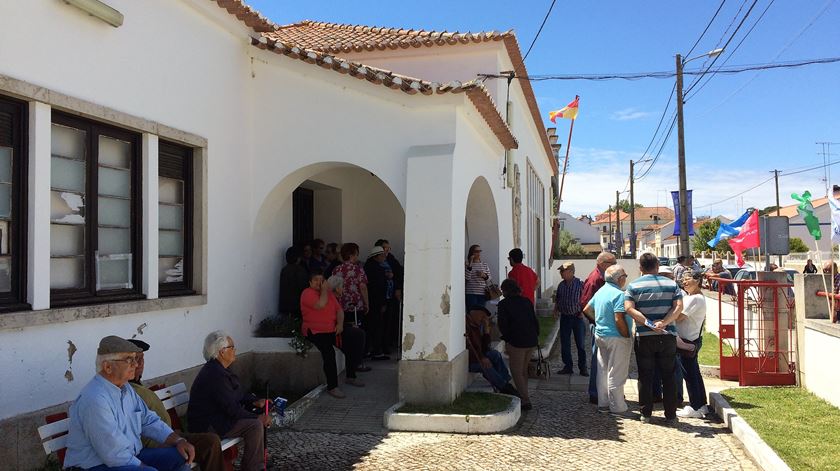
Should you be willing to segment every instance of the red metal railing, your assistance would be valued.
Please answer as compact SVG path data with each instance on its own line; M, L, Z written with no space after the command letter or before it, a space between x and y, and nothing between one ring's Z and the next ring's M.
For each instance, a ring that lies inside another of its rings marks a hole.
M774 385L791 385L796 383L795 353L797 340L794 328L794 298L791 284L772 281L736 280L728 278L710 277L710 281L716 282L718 290L720 375L722 379L737 380L741 386ZM729 308L730 304L723 301L725 296L736 303L735 310ZM724 294L728 285L734 286L734 295Z

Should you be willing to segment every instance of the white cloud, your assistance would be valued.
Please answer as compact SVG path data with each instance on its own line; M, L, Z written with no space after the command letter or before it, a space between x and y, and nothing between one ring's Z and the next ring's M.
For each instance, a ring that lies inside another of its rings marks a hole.
M611 114L610 119L620 121L626 121L642 119L652 115L652 113L639 110L633 107L620 110L616 111Z
M561 210L575 215L599 213L615 202L615 190L625 190L628 180L630 159L639 160L642 154L617 150L592 148L573 148L565 181ZM689 162L687 169L688 188L693 190L694 215L724 215L728 217L738 217L747 207L763 208L776 205L775 186L772 179L745 194L723 201L770 178L773 174L763 169L731 169L721 165L709 165L697 158L697 163ZM679 189L676 155L663 153L651 171L635 184L635 202L648 206L665 206L672 207L670 191ZM795 203L790 197L790 193L800 193L808 188L816 199L824 195L824 183L821 179L822 172L815 171L780 178L780 205L785 206ZM643 174L648 163L636 165L636 176ZM620 199L630 198L628 193L622 193Z

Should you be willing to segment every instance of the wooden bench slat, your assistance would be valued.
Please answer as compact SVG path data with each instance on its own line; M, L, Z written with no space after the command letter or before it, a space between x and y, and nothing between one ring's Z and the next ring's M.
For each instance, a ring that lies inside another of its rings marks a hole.
M235 437L237 438L233 438L223 439L221 442L221 448L223 451L226 450L231 447L242 442L242 438L240 437Z
M48 455L53 452L66 448L67 445L68 435L62 435L62 436L43 442L43 446L46 454Z
M162 401L164 407L168 410L187 403L189 402L189 396L186 392L170 398Z
M48 424L39 427L38 429L39 435L42 440L59 434L68 432L70 422L69 417L61 420Z
M162 400L164 400L182 393L188 392L184 383L179 383L172 386L155 391L155 394Z

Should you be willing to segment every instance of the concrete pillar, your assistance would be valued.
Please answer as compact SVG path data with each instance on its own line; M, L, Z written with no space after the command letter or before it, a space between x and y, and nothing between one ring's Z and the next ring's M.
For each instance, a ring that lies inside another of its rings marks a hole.
M805 355L807 350L805 346L805 319L830 319L830 305L824 297L816 297L815 292L822 291L833 292L833 284L831 275L815 274L797 274L794 278L794 293L796 301L795 307L796 319L797 351L797 384L802 387L807 387L807 376Z
M29 148L28 171L27 258L27 300L34 310L41 310L50 308L50 222L51 156L51 106L40 102L29 102L28 118Z
M460 296L452 293L463 293L463 264L461 255L464 229L463 211L455 211L454 205L464 203L453 200L453 161L454 145L416 146L410 149L407 164L405 243L405 286L402 359L399 366L399 392L401 400L412 403L447 403L452 401L466 388L468 361L464 338L464 308Z

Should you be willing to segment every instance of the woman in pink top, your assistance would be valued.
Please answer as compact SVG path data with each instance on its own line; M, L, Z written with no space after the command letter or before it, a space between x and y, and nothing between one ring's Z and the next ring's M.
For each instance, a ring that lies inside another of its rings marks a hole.
M341 334L344 328L344 313L320 271L316 269L310 274L309 287L301 294L302 333L320 352L322 356L323 367L327 380L327 393L336 398L345 398L345 394L338 388L337 369L334 347L336 343L336 335ZM361 385L361 383L356 384L355 372L350 366L347 370L347 384ZM349 366L354 362L348 361Z

